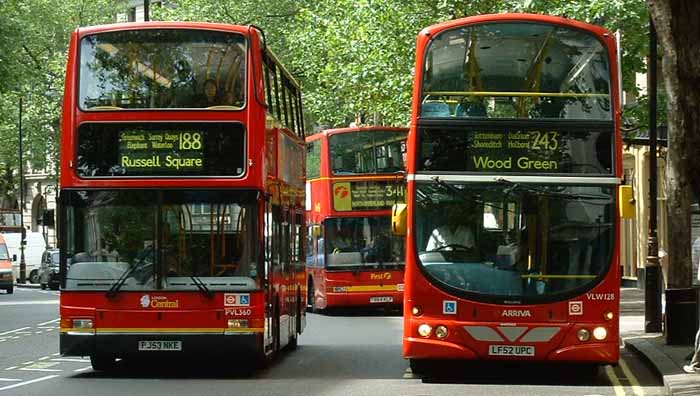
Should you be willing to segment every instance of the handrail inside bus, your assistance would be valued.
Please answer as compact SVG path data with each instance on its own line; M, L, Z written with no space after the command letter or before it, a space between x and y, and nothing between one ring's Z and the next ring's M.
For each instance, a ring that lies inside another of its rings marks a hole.
M601 93L577 93L547 92L513 92L491 91L429 91L424 93L426 98L433 96L485 96L508 97L609 97L611 94Z

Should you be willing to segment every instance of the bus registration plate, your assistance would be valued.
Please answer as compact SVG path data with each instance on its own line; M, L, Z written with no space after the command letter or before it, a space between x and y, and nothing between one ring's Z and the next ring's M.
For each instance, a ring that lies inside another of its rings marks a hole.
M139 341L138 351L182 351L182 346L181 341Z
M494 356L535 356L535 346L514 345L490 345L489 351L489 355Z
M393 302L393 297L389 296L376 296L374 297L370 297L370 303L389 303Z

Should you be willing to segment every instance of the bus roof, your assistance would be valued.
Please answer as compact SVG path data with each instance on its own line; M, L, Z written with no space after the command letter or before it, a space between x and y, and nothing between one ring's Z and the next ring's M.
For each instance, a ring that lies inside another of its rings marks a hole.
M489 14L466 17L437 24L424 28L419 35L424 35L433 36L445 30L447 30L468 24L491 23L514 22L535 22L555 24L577 28L593 32L598 35L602 36L611 34L608 30L602 27L562 17L538 14L520 13L504 13L500 14Z
M330 136L338 134L357 132L380 131L403 132L408 133L408 128L403 127L381 126L366 126L364 127L351 127L328 129L312 135L307 136L306 141L308 142L313 141L319 139L323 136Z

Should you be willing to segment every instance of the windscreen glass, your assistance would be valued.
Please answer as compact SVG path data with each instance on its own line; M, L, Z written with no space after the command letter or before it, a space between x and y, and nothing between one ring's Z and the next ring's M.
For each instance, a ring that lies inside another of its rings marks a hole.
M324 245L325 255L325 261L327 269L366 269L371 270L379 268L390 268L404 265L404 239L393 235L390 231L390 217L384 216L382 217L356 217L327 219L324 223L324 241L318 243Z
M361 131L357 132L335 134L330 136L330 148L333 175L345 175L387 173L394 173L405 169L406 146L405 141L407 136L406 132L380 131Z
M421 118L504 118L612 120L611 101L611 74L607 51L600 41L591 33L554 24L520 23L488 23L463 27L442 32L430 42L425 56L422 92Z
M123 290L151 290L155 289L198 290L194 276L212 288L237 289L252 289L259 274L256 251L258 236L256 231L258 214L255 193L248 191L107 190L99 191L66 191L67 210L66 253L71 264L67 276L66 288L78 290L88 289L109 290L120 278L124 278Z
M487 184L450 184L440 181L436 183L419 183L416 190L415 238L420 266L431 281L459 294L468 294L470 298L513 300L525 302L529 300L549 301L561 299L594 286L608 270L611 264L613 248L615 205L612 187L590 186L559 186L509 183Z
M103 33L88 36L82 39L80 51L80 81L79 104L82 110L153 109L172 108L215 108L219 106L230 109L242 109L245 101L246 41L243 35L225 32L184 29L147 29Z

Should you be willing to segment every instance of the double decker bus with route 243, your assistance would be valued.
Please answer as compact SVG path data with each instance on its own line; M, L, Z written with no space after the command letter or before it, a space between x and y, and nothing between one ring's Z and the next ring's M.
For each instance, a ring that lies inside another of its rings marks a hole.
M80 28L73 33L69 53L63 113L60 191L60 351L62 355L90 356L94 370L111 370L121 358L242 358L264 364L283 347L295 347L305 324L304 129L299 86L266 46L262 31L256 27L206 23L150 22Z
M433 358L492 361L540 361L581 363L593 368L619 360L619 246L621 213L629 214L629 189L620 185L622 175L618 59L615 36L603 28L563 18L523 14L504 14L469 17L429 27L418 34L412 123L408 139L407 205L395 205L392 226L397 234L407 233L403 352L415 373L430 369Z
M326 130L307 137L307 180L306 203L308 231L307 266L307 302L313 311L339 307L373 307L400 308L403 303L404 240L390 233L391 206L398 202L404 203L405 189L404 178L407 128L375 126Z

